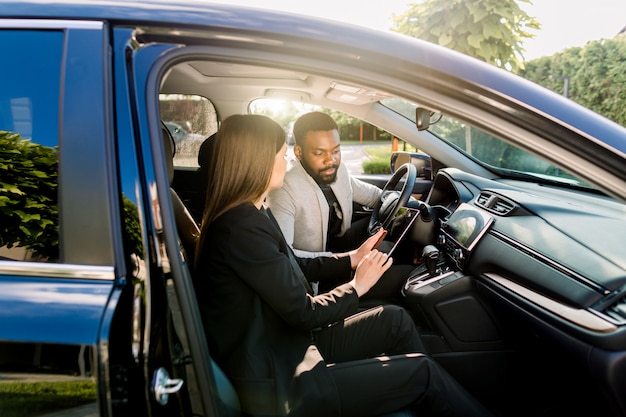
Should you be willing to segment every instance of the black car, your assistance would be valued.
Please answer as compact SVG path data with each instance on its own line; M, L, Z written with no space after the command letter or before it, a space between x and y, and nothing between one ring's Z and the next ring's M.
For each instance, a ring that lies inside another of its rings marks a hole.
M561 96L514 75L445 48L404 36L290 14L202 2L87 2L23 0L0 3L0 181L0 416L22 416L72 410L81 415L120 416L240 416L236 393L210 356L191 280L194 249L204 194L200 137L210 137L225 117L287 102L294 108L323 108L348 114L415 148L393 155L395 175L357 175L383 188L388 183L408 187L413 198L397 202L392 212L374 212L368 207L356 207L355 216L373 216L391 229L385 247L394 248L394 259L416 266L401 291L433 357L482 402L503 416L626 416L626 255L626 129ZM162 122L174 120L191 127L191 140L171 141ZM396 199L395 186L386 189Z

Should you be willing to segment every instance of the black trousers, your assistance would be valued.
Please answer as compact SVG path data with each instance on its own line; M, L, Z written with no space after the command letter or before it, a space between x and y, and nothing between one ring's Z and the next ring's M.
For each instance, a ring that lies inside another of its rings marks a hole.
M314 332L315 343L328 364L335 381L341 402L342 416L376 416L408 407L416 411L419 416L440 416L487 417L492 415L425 352L425 348L409 314L401 306L385 305L360 312L333 326Z

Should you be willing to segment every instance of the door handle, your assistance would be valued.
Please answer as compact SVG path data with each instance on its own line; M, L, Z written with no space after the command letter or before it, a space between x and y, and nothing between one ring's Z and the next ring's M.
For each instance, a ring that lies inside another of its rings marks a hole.
M155 371L153 381L153 386L152 386L156 401L162 405L167 405L169 398L169 394L177 393L181 388L184 382L182 379L171 379L166 369L162 367Z

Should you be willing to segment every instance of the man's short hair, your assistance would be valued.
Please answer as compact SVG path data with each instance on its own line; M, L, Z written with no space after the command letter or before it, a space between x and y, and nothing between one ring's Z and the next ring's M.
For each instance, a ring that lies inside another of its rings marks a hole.
M304 143L304 138L308 132L315 131L323 131L338 130L338 127L336 123L330 116L325 113L317 111L315 111L303 115L296 120L293 127L293 133L296 144L302 147Z

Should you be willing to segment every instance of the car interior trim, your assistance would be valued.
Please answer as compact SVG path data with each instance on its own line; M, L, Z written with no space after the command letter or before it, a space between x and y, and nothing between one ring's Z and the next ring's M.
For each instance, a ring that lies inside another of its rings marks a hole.
M114 266L108 266L77 265L73 264L61 264L26 262L0 261L0 275L9 275L33 277L67 278L72 279L106 280L111 281L115 279Z
M103 26L102 22L92 21L70 20L50 20L28 19L10 19L0 21L0 28L7 29L15 28L22 29L91 29L100 30Z
M581 283L604 295L610 294L610 290L596 283L561 264L547 257L511 238L497 231L492 229L489 234L506 243L514 247L522 252L570 277Z
M549 298L516 283L509 279L494 273L483 273L485 277L491 280L531 302L568 321L587 329L602 333L609 333L618 330L617 326L605 320L586 310L573 308Z

